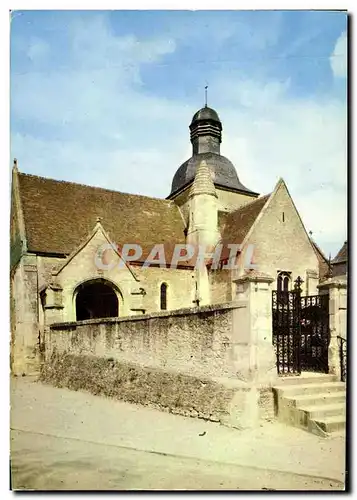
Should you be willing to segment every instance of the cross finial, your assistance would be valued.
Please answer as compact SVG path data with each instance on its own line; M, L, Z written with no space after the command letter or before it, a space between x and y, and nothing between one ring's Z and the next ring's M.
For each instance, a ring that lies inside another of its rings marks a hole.
M302 277L298 276L294 283L294 287L295 291L301 292L301 285L305 282L300 278Z
M102 217L97 217L96 220L97 223L100 223L102 219Z
M205 107L207 107L207 93L208 85L206 85L205 88Z

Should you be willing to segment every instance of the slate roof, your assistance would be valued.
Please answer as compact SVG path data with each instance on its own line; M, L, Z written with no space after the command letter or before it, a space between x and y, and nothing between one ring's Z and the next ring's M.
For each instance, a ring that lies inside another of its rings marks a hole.
M204 120L202 121L208 120L212 120L217 122L221 122L217 113L214 109L210 108L208 106L204 106L206 107L202 108L195 113L192 119L191 125L197 121Z
M215 186L249 194L253 196L259 195L246 187L240 182L235 168L231 161L225 157L219 154L210 152L196 154L182 164L175 173L172 183L170 197L188 185L194 179L197 169L203 160L206 162L212 173Z
M331 261L331 264L339 264L347 262L348 258L348 252L347 241L345 241L342 247L335 258Z
M25 224L28 251L36 253L68 255L91 233L99 216L103 226L113 241L118 244L131 243L142 244L146 255L154 244L165 243L170 249L176 243L185 243L184 222L177 206L172 201L130 194L94 187L19 173L18 176L21 201Z

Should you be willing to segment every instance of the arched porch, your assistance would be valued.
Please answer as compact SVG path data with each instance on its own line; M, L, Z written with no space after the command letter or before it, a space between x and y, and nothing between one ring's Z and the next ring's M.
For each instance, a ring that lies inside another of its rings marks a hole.
M75 290L74 297L75 313L77 321L99 318L115 317L119 317L119 311L121 294L114 284L107 280L101 278L86 281L77 286Z

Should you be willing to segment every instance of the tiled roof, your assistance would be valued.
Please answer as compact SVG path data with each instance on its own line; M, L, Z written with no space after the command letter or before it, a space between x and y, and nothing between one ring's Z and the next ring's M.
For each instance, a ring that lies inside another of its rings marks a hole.
M147 249L158 243L165 243L171 247L174 243L185 243L184 228L184 222L177 206L172 201L130 194L68 182L54 180L26 174L19 173L19 186L26 231L27 245L30 252L66 255L70 254L88 235L93 229L98 218L114 243L118 244L131 243L139 244Z
M320 281L325 279L329 274L329 262L328 260L320 248L314 240L310 237L310 240L312 244L318 259L319 269L319 279Z
M232 212L225 214L219 212L218 217L222 238L222 242L226 244L241 244L270 196L270 193L257 199L247 204Z

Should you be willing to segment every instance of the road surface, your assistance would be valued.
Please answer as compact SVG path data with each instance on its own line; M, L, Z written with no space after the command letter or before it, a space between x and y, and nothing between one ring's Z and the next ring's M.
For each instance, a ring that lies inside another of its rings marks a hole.
M12 489L55 490L269 490L343 490L344 448L343 436L332 439L323 439L300 430L287 428L278 424L267 424L257 431L237 431L209 422L178 416L85 393L59 389L38 383L26 377L12 380L11 447Z

